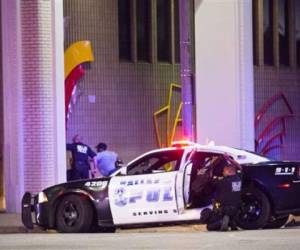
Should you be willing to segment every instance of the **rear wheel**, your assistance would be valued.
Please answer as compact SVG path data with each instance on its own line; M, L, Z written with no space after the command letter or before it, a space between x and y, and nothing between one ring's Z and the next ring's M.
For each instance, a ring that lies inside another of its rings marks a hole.
M269 220L271 211L270 204L268 197L260 190L256 188L250 188L244 190L242 194L242 203L240 212L237 219L238 226L244 229L253 229L264 228L267 224Z
M289 218L289 215L285 216L279 217L272 217L265 227L263 228L268 229L273 229L280 228L286 224Z
M56 223L58 231L64 233L70 233L87 232L91 229L93 216L93 210L92 206L86 197L82 197L77 195L68 195L62 199L58 206L56 214Z

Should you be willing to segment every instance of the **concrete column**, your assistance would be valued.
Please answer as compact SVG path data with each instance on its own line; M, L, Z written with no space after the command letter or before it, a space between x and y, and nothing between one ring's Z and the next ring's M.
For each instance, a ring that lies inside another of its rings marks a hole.
M23 130L22 121L23 123L22 108L23 99L22 90L22 70L20 56L21 58L21 41L20 2L16 0L2 0L2 31L3 71L3 110L4 132L3 165L4 163L4 184L7 210L12 212L20 210L20 201L24 191L24 166L23 162L24 158L23 151Z
M55 145L54 150L56 155L54 165L56 168L55 182L64 182L66 179L66 141L65 108L64 110L65 104L64 79L64 33L63 10L63 0L51 0L52 6L52 31L53 57L53 71L52 73L53 79L54 97L55 95L54 107L55 117L54 115L55 131L54 135Z
M197 141L201 143L205 143L210 140L215 141L218 145L222 144L235 147L240 147L250 149L254 149L254 116L253 77L252 34L252 5L250 0L238 1L240 0L229 0L225 1L215 0L195 0L195 31L196 75L196 111Z
M63 26L62 1L28 0L3 0L2 17L3 34L3 43L4 85L3 89L5 98L4 105L4 138L5 142L4 153L4 169L7 210L12 212L20 211L20 201L24 191L37 192L46 187L65 180L66 161L65 150L64 88L63 45Z

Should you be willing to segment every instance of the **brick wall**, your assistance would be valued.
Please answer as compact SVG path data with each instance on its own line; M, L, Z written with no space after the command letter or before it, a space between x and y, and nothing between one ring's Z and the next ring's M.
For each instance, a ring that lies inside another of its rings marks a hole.
M35 0L23 0L20 5L21 13L21 34L23 82L23 116L24 170L24 189L30 191L38 191L42 188L54 183L55 174L53 164L55 163L54 144L54 103L55 99L54 95L52 74L53 70L52 51L51 1Z
M118 152L121 158L126 162L141 153L153 148L157 147L152 118L153 112L157 110L167 102L168 89L171 82L179 82L179 64L137 63L120 63L118 57L118 29L117 0L64 0L64 15L66 19L65 36L65 48L79 40L90 40L94 51L95 61L86 66L86 74L79 83L79 96L68 123L67 138L69 142L76 132L82 135L85 142L93 147L100 141L107 142L110 148ZM96 103L89 103L87 95L95 95Z

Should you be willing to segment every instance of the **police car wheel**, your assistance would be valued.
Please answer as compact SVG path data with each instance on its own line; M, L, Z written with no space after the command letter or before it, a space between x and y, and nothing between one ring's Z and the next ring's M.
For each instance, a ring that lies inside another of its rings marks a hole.
M273 229L280 228L285 225L288 221L289 217L289 215L281 217L277 217L271 218L271 219L268 223L264 228L267 229Z
M268 197L260 190L256 188L249 189L245 189L242 194L242 203L240 211L237 219L237 223L240 228L245 229L253 229L264 228L267 224L269 220L271 211L270 203Z
M57 209L56 216L56 223L58 231L64 233L70 233L87 232L91 229L92 223L93 214L93 210L92 206L86 197L82 197L77 195L68 195L63 198L59 204Z

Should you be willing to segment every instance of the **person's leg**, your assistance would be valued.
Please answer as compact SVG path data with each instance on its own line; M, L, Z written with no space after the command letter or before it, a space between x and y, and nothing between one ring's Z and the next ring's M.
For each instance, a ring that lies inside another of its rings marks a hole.
M78 162L77 164L76 162L76 167L77 179L89 179L89 166L88 166L82 162Z
M237 224L235 220L235 218L230 218L229 226L232 232L233 231L237 231L238 229Z
M231 230L237 230L236 224L234 219L237 213L237 211L236 207L232 206L227 206L223 208L223 215L224 215L222 220L221 231L227 231L230 226Z
M86 166L82 168L81 171L81 179L89 179L89 168L90 167Z
M218 220L212 223L208 223L207 226L207 230L210 231L219 231L221 226L221 222L222 221Z
M225 214L222 219L221 222L220 231L228 231L229 224L230 218L229 216Z
M237 224L236 222L238 215L238 209L239 208L233 207L230 212L229 217L230 215L230 219L229 226L232 231L234 231L238 230Z
M80 179L80 175L78 170L74 168L73 170L72 168L72 175L71 173L72 179L72 180L76 180Z
M213 212L210 208L206 208L202 210L200 216L200 220L198 221L202 224L207 224L207 223L210 219L210 217Z
M207 222L207 230L210 231L216 231L220 230L222 219L222 215L221 217L220 211L213 210L211 213Z
M68 169L70 170L67 170L67 181L71 181L72 179L72 169Z

